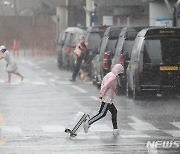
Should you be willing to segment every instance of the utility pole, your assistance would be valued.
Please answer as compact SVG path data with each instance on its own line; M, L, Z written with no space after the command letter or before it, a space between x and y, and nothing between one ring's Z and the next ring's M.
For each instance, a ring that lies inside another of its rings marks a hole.
M176 15L176 8L177 7L173 6L173 27L176 27L177 26Z
M92 19L97 20L96 12L96 8L97 6L94 2L94 0L86 0L86 6L84 6L84 10L86 11L86 27L93 26L94 22L93 20L92 22Z
M172 15L173 25L173 27L176 27L177 25L177 18L176 20L177 16L177 9L180 3L180 0L176 0L178 1L172 6L169 1L170 0L164 0L164 1L167 6L169 10Z

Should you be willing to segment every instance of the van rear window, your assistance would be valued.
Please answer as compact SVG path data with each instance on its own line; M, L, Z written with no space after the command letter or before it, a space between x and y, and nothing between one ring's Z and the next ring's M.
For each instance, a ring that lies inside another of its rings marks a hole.
M86 42L88 43L88 48L91 49L99 48L101 42L101 38L102 38L100 34L98 33L90 33L88 37L87 38Z
M144 58L143 58L145 63L160 64L171 65L178 64L180 61L180 38L177 39L173 38L161 38L157 39L149 39L145 40L144 51Z

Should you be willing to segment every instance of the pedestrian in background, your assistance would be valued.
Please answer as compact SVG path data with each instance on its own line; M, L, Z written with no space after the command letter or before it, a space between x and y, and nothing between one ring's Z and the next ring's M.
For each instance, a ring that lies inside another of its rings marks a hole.
M21 75L18 71L18 67L16 62L11 54L6 48L6 47L2 45L1 47L0 45L0 51L4 54L0 57L0 61L1 59L5 59L6 63L7 61L6 70L8 74L8 80L4 83L9 83L10 85L11 81L11 75L12 73L20 77L21 78L21 82L22 82L24 78L25 77Z
M75 51L74 49L74 53L77 59L76 62L72 75L72 78L69 80L75 82L76 80L76 78L80 69L80 67L83 61L84 62L85 62L88 56L88 50L85 43L84 37L82 37L80 41L76 46Z
M113 133L114 135L118 135L119 133L118 127L117 124L117 110L114 104L113 105L113 100L115 97L116 87L117 81L117 77L123 73L124 71L124 69L122 65L121 64L117 64L113 67L112 71L107 74L103 79L101 86L100 95L99 97L102 103L98 113L94 116L88 120L84 123L84 129L85 133L87 133L90 126L92 124L97 121L106 116L108 110L110 111L112 115Z

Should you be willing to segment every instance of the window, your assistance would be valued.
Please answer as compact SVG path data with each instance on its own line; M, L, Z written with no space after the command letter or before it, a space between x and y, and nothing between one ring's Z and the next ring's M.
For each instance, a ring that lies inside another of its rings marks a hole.
M127 40L124 42L123 49L123 53L128 53L129 58L130 57L134 43L134 40Z
M161 52L162 54L161 44L160 40L146 40L144 46L144 63L160 64L162 63L162 56Z
M88 48L91 49L99 48L101 41L101 37L99 33L90 33L87 39L88 44Z
M115 55L118 56L120 56L122 50L123 42L124 44L124 39L123 38L119 38L119 39L117 43Z
M107 48L108 51L113 51L114 53L115 47L117 40L112 39L114 40L112 40L111 38L109 41L108 39Z
M144 53L144 58L143 58L145 63L159 64L169 65L178 64L180 61L180 39L171 38L163 37L162 38L154 39L150 38L152 39L145 40Z
M106 49L107 43L107 38L105 36L102 41L102 43L100 49L100 53L104 53Z

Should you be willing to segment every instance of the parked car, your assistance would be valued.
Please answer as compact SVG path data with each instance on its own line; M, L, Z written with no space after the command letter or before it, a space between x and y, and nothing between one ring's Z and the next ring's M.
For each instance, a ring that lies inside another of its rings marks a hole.
M58 68L61 68L62 66L62 49L63 49L66 36L67 32L66 34L65 31L61 31L60 33L56 44L57 48L57 62Z
M115 54L112 60L112 63L111 68L116 64L120 63L121 64L124 66L124 73L118 78L117 83L117 93L120 94L125 94L126 88L127 77L126 76L126 71L130 58L130 57L135 40L137 33L145 27L124 27L121 32L118 39L115 51Z
M91 27L90 27L87 29L85 42L86 42L88 49L89 53L89 57L87 63L88 63L89 71L89 77L92 78L92 71L94 66L92 66L92 61L95 56L99 53L100 44L102 39L104 35L104 33L105 31L108 26L93 26Z
M171 92L175 94L179 94L180 92L180 34L180 28L148 28L139 32L135 40L135 43L132 50L131 57L127 70L127 88L126 88L128 96L133 96L133 99L139 99L142 94L146 91L148 92L152 92L164 94Z
M94 66L98 66L93 68L94 69L92 73L93 75L92 74L93 83L96 83L98 87L99 87L101 83L103 78L110 70L111 63L111 59L113 58L115 50L115 46L117 42L119 35L122 29L122 27L108 27L105 32L101 42L101 45L99 51L99 55L96 56L93 61L94 65Z
M73 48L74 48L77 42L75 41L79 41L79 38L84 35L85 35L85 31L84 30L77 27L70 27L66 29L65 32L66 34L67 32L66 37L63 49L62 50L62 67L65 69L70 69L70 64L73 53L72 52L74 51L70 49Z

